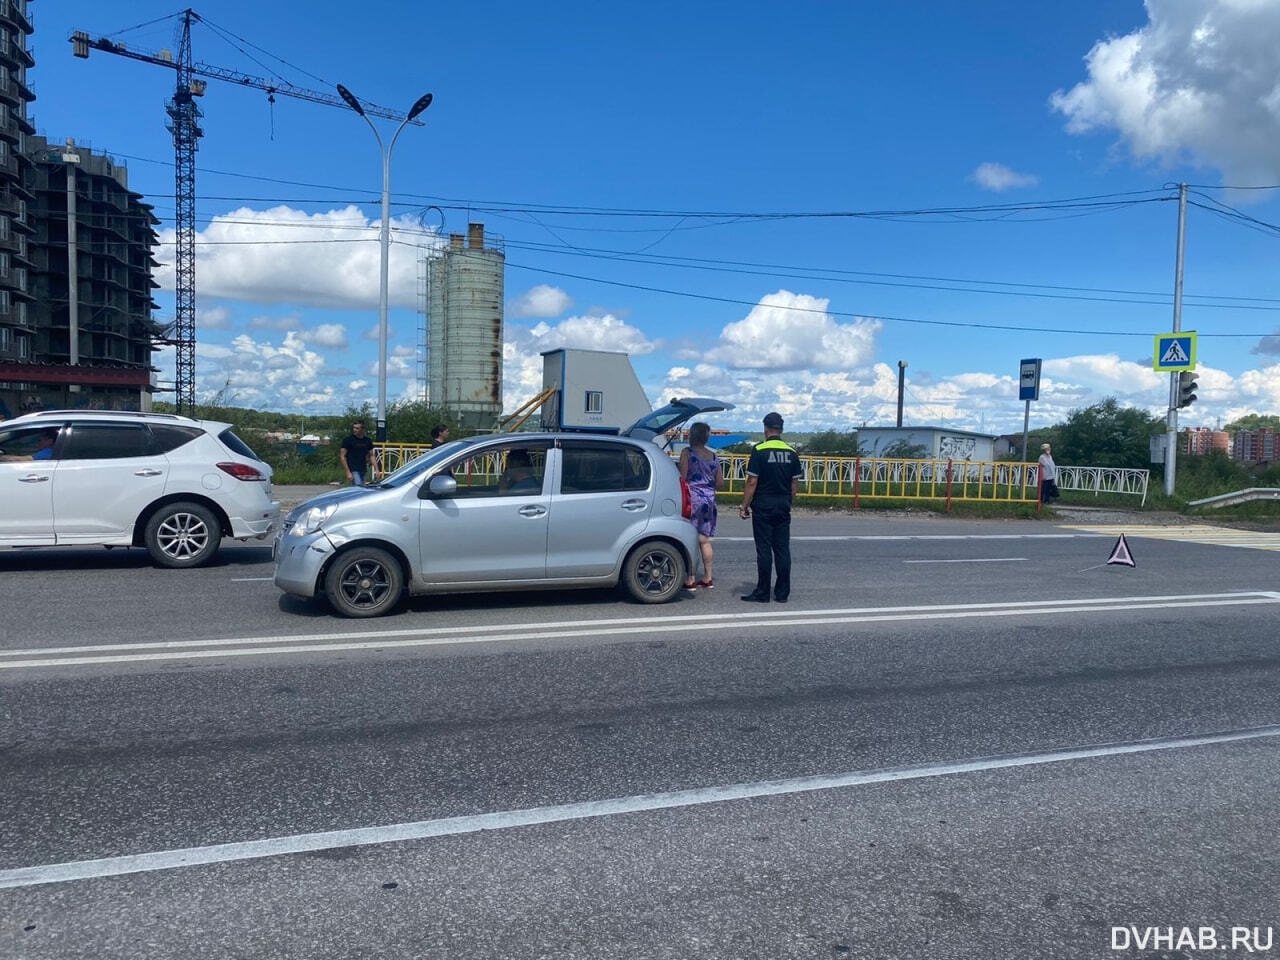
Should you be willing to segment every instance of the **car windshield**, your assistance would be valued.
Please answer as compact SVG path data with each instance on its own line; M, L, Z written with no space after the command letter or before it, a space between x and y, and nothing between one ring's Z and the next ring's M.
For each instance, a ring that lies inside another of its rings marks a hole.
M382 479L377 485L381 487L398 487L412 482L433 465L454 455L466 446L463 440L449 442L439 447L432 449L409 461Z

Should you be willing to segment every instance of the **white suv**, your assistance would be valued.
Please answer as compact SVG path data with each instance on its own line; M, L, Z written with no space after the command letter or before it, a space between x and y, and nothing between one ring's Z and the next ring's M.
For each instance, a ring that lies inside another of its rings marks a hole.
M157 564L167 567L195 567L212 559L223 537L265 539L278 525L281 505L271 499L271 469L225 424L173 415L114 411L43 411L0 422L0 547L67 545L145 546Z

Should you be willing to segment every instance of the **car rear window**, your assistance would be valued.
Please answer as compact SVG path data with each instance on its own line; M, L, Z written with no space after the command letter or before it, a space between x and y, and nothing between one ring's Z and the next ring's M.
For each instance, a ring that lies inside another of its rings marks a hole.
M563 451L564 459L561 493L589 493L646 490L650 481L650 467L648 459L642 452L630 448L611 445L607 447L566 445Z
M220 441L230 450L238 455L262 462L260 457L242 440L235 434L231 428L226 428L219 435Z
M178 448L201 436L203 432L200 428L176 425L162 424L151 424L150 428L157 441L159 452L166 453Z

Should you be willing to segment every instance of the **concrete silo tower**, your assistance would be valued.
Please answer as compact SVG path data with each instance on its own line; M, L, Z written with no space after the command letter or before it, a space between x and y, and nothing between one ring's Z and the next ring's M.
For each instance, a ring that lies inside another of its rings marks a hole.
M469 429L492 429L502 411L502 345L505 253L496 246L485 247L484 224L470 223L465 241L461 234L450 234L448 246L430 253L424 261L423 330L421 341L425 354L425 397L431 405L447 408Z

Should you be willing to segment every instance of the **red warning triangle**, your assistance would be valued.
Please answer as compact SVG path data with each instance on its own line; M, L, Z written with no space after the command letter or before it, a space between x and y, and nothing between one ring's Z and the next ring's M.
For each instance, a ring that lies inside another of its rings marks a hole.
M1136 564L1133 558L1124 535L1121 534L1106 564L1121 564L1136 567Z

